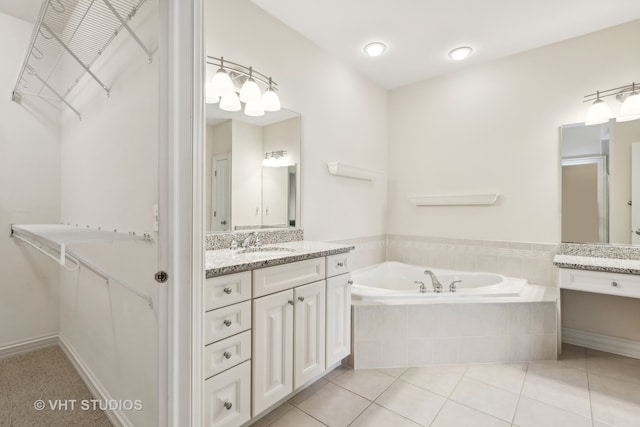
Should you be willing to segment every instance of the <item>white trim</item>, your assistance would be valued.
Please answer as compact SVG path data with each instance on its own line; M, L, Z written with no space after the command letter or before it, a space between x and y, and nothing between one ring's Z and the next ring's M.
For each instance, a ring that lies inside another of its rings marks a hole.
M0 347L0 359L11 357L25 353L57 345L58 341L58 333L42 336L26 340L19 341Z
M326 163L328 171L331 175L371 181L381 176L382 172L380 171L361 167L347 164L335 161Z
M113 399L106 389L84 361L80 357L75 348L62 336L58 336L59 345L70 361L94 397L99 400L105 401ZM103 411L111 423L116 427L133 427L133 425L123 411L107 410Z
M621 355L640 359L640 342L621 338L591 333L570 328L562 327L562 342Z

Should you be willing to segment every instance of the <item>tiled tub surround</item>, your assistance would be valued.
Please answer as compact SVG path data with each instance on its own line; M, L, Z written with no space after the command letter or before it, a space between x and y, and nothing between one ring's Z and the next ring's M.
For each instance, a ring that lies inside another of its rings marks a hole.
M636 247L608 245L576 244L564 243L560 245L559 254L554 257L554 265L560 268L564 268L616 273L640 275L640 248Z
M285 228L278 229L263 229L245 230L230 232L213 233L205 235L205 250L229 249L231 245L232 241L236 241L239 245L249 236L254 233L258 234L263 245L299 241L303 241L303 229Z
M352 270L356 270L384 262L386 259L386 235L379 235L377 236L373 236L361 238L333 241L333 243L348 245L354 247L351 253L350 261Z
M544 286L557 286L557 269L553 264L553 257L558 251L558 245L537 243L493 241L471 240L399 235L387 235L387 261L397 261L417 265L427 265L431 267L464 271L487 272L498 273L506 276L526 279L529 283Z

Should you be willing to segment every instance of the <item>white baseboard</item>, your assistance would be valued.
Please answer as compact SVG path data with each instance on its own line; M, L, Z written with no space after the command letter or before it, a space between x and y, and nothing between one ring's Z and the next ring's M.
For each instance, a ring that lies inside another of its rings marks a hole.
M58 337L60 346L74 366L76 370L83 380L94 397L99 400L108 401L113 399L106 389L95 375L82 359L74 348L62 335ZM104 413L115 427L133 427L133 425L123 411L113 410L105 410Z
M48 335L16 342L0 347L0 359L6 358L44 348L54 346L58 344L58 334L51 334Z
M592 333L569 328L562 328L562 342L575 345L621 355L640 359L640 342L626 339Z

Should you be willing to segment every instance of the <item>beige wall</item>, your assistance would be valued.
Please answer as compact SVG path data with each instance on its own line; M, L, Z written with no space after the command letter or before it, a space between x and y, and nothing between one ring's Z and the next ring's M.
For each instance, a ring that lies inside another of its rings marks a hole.
M562 165L562 242L599 242L598 177L598 165L594 163L589 164L569 165Z
M218 57L223 56L232 61L247 65L274 78L279 84L279 94L283 107L300 113L302 117L301 155L301 225L308 240L335 240L384 234L387 202L387 186L386 175L373 182L334 177L327 173L326 161L339 161L372 169L387 171L387 93L248 1L222 0L206 0L206 54Z
M232 121L229 120L214 126L207 126L206 137L206 146L205 191L205 230L212 230L211 220L212 192L212 173L214 165L213 162L213 157L220 154L232 154Z
M0 353L3 347L58 333L58 311L57 298L59 287L58 268L56 264L25 244L11 238L9 232L11 224L56 223L60 222L60 130L58 121L59 113L45 102L25 97L22 104L11 102L11 95L30 40L33 25L0 13L0 56L3 62L0 71L0 155L0 261Z
M631 231L632 227L631 214L632 210L628 203L631 199L631 145L636 142L640 142L640 120L626 122L614 123L611 132L611 148L609 186L610 190L609 199L609 212L610 218L615 218L610 223L610 243L631 244Z

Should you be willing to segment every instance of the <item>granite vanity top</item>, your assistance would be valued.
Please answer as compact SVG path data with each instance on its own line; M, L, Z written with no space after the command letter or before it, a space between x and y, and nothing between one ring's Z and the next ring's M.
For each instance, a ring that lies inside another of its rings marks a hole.
M560 247L560 253L555 256L553 262L557 267L564 268L587 270L616 273L640 275L640 249L637 247L632 247L609 245L600 245L563 243Z
M224 249L210 250L206 251L205 268L207 278L260 268L325 256L348 252L354 249L354 246L322 242L308 241L293 241L295 242L278 243L270 245L262 245L263 248L275 247L292 249L294 252L286 252L271 254L267 254L258 252L239 254L239 250Z

